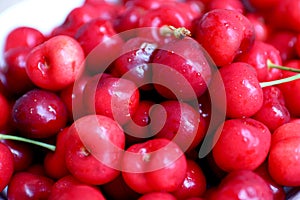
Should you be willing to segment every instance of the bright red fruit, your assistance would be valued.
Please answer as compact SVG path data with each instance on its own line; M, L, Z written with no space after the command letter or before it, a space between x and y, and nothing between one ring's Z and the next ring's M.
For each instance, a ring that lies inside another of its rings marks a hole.
M208 10L220 9L224 9L233 10L242 13L244 13L245 8L242 2L238 0L225 0L221 1L217 0L210 0L210 2L208 4Z
M215 139L216 143L212 151L214 159L218 166L222 169L228 172L238 170L254 170L264 162L267 157L270 148L271 142L271 134L267 127L260 122L250 118L246 118L244 119L230 119L225 121L223 125L220 126L216 132Z
M223 106L221 99L226 98L226 115L231 118L249 117L255 114L261 107L263 103L263 92L258 80L255 69L250 65L246 63L241 62L238 62L222 67L219 71L223 81L218 81L218 74L213 78L210 91L211 99L215 105L222 109L224 109L219 106ZM225 88L226 97L224 97L219 88L222 88L223 83Z
M74 39L68 36L63 35L59 35L51 38L43 43L35 47L29 54L26 63L26 71L29 77L33 83L42 88L55 91L60 90L68 86L74 82L82 72L84 67L84 53L79 43Z
M169 99L194 100L205 92L211 79L211 64L207 58L206 52L203 49L195 40L189 37L186 37L182 39L175 39L157 49L153 54L152 63L156 63L152 65L153 76L152 80L158 92L163 96Z
M0 115L0 129L4 128L8 123L10 119L11 113L10 114L11 110L11 107L8 101L4 95L0 93L0 106L1 110Z
M54 181L47 177L30 173L28 172L19 172L15 174L14 174L8 186L8 199L20 199L24 200L37 199L48 199L49 196L53 185Z
M268 159L268 166L269 172L271 176L275 181L277 183L281 185L290 186L300 186L300 172L299 168L300 160L299 161L300 149L299 143L300 141L300 124L291 122L292 123L287 123L281 126L275 130L272 136L272 143Z
M176 191L171 193L176 197L177 200L185 200L192 197L199 197L203 195L206 190L206 179L202 170L198 164L193 160L187 160L187 169L186 176L182 184Z
M251 23L244 15L237 11L222 9L214 9L204 14L200 19L195 22L195 28L194 26L195 36L196 40L206 49L218 67L230 64L234 59L238 55L248 51L252 46L255 38L254 29L253 25Z
M12 113L13 121L20 133L29 137L36 138L44 138L52 136L58 133L61 129L65 127L67 122L67 111L65 106L61 99L54 93L49 91L39 89L35 89L28 92L22 96L17 100L13 106Z
M156 199L165 200L176 200L175 196L172 195L172 194L165 192L151 192L143 195L139 198L137 199L140 200L158 200Z
M6 39L4 49L6 53L9 50L16 48L21 48L19 47L26 48L32 48L40 44L46 40L45 36L38 30L34 28L30 27L22 26L11 30Z
M183 151L187 151L191 150L197 146L201 142L205 135L206 131L206 125L204 120L197 110L189 104L182 102L173 100L161 102L159 107L153 107L150 112L151 119L152 119L150 127L153 135L154 133L156 138L165 138L171 140L180 146ZM166 122L163 117L166 113Z
M54 200L71 200L69 199L76 200L80 200L84 199L93 200L104 200L106 199L98 188L93 187L89 185L85 185L81 184L83 185L75 185L69 186L71 187L65 190L65 191L61 193L59 197Z
M13 155L10 150L5 144L1 143L0 144L0 183L0 191L4 191L3 190L8 184L9 183L14 171L14 159Z
M171 192L176 190L182 183L185 177L186 173L187 165L185 156L179 147L174 143L166 139L151 139L143 143L135 144L129 147L125 152L122 164L122 173L124 180L130 188L139 193L145 194L145 193L162 191Z
M125 145L125 136L123 131L117 122L107 117L99 115L88 115L76 120L69 129L68 141L66 143L66 154L65 156L67 168L74 177L87 184L98 185L110 182L120 174L120 166L123 152Z
M253 25L254 26L255 34L255 40L258 41L266 41L269 37L271 32L271 28L266 24L266 20L265 19L261 14L257 12L258 13L253 13L249 12L251 13L246 13L245 15Z
M260 41L256 41L250 51L239 56L236 61L243 62L247 63L254 67L257 73L257 77L260 82L275 80L280 78L281 76L281 72L279 69L273 68L269 68L268 66L268 62L270 62L276 65L282 65L282 61L281 59L280 52L273 46L264 42Z
M260 176L253 172L248 170L239 170L230 173L223 179L217 189L216 193L211 200L216 200L223 199L221 200L243 199L256 199L273 200L273 195L271 190L268 186L266 182Z
M84 91L84 103L88 111L88 112L106 116L111 118L118 122L119 124L123 125L129 121L132 115L136 110L138 106L140 95L139 91L135 84L131 81L123 78L116 78L110 77L102 79L102 75L100 74L93 77L88 81Z

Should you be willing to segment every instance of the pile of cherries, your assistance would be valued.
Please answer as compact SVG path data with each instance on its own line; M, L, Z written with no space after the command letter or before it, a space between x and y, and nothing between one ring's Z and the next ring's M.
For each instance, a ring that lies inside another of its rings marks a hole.
M17 27L7 35L3 55L5 63L0 72L0 184L1 199L17 200L42 199L58 200L73 199L99 200L103 199L178 200L260 199L267 200L297 199L300 194L300 104L300 0L185 0L128 0L112 3L101 0L86 0L83 4L70 12L63 23L56 27L49 33L43 33L32 27Z

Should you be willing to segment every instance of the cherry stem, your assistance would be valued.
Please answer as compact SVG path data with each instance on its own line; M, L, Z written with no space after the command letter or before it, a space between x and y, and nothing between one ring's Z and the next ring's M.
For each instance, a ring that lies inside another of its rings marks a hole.
M261 82L260 85L262 88L265 87L276 85L284 83L293 81L299 79L300 79L300 74L295 75L290 77L285 78L272 81L265 82Z
M299 73L300 73L300 69L297 69L284 66L278 65L277 65L273 63L272 63L268 58L267 63L268 68L275 68L283 70L288 71Z
M36 145L42 147L43 147L49 150L54 151L55 151L56 147L57 146L52 145L42 142L21 137L12 135L0 134L0 140L12 140L24 142Z
M161 35L165 36L170 35L174 35L176 38L181 39L182 39L187 36L191 36L191 32L187 29L183 27L177 28L173 27L175 26L167 25L165 25L161 27L160 30Z

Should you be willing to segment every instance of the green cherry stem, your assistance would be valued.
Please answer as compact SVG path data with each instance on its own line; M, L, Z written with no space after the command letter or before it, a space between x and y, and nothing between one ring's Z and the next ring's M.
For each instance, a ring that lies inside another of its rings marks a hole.
M262 88L265 87L276 85L284 83L293 81L299 79L300 79L300 74L295 75L290 77L285 78L272 81L265 82L261 82L260 85Z
M162 36L166 36L171 35L175 36L175 38L182 39L187 36L191 36L191 32L187 29L183 27L176 28L173 26L169 25L165 25L161 27L160 28L160 33Z
M43 147L49 150L54 151L55 151L56 146L52 145L42 142L30 139L17 136L12 135L0 134L0 140L12 140L24 142L36 145L42 147Z
M275 68L283 70L288 71L299 73L300 73L300 69L297 69L283 66L279 65L277 65L273 63L272 63L268 58L267 63L268 68Z

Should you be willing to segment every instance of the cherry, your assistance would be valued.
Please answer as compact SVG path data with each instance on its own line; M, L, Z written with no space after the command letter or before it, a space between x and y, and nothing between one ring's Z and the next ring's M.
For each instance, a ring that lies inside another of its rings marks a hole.
M199 19L195 23L194 31L194 35L197 41L202 45L212 58L217 66L222 66L230 64L234 59L238 55L248 51L252 46L254 42L255 35L254 34L254 28L250 21L242 14L237 11L222 9L215 9L206 13Z
M65 192L74 185L86 185L75 178L71 175L67 175L59 179L53 184L50 195L49 196L49 200L55 200L60 198L61 194Z
M259 111L253 116L253 118L265 124L269 129L272 132L280 126L290 121L290 114L287 108L286 109L284 98L282 93L279 88L274 86L269 86L271 87L267 87L263 88L264 100L263 105Z
M69 138L69 127L66 127L56 135L56 147L54 152L48 152L44 159L44 163L45 172L48 176L52 178L57 179L61 178L69 174L69 172L66 165L65 156L66 152L66 148L65 144L66 144Z
M25 199L23 200L32 199L46 199L49 197L51 190L52 186L54 183L54 181L44 176L34 174L27 172L19 172L15 174L14 174L8 186L8 199Z
M224 9L233 10L242 13L244 13L244 6L242 2L238 0L230 0L222 1L214 0L210 0L207 7L208 7L209 12L210 10L219 9Z
M296 53L295 49L296 41L297 41L296 34L290 31L276 31L276 32L270 35L266 41L268 43L275 47L275 48L279 50L282 61L285 62L296 57Z
M9 123L11 114L10 115L11 110L11 106L9 102L5 96L1 93L0 94L0 106L1 110L0 115L0 129L4 128Z
M247 63L251 65L256 69L257 73L258 80L261 82L265 81L269 81L279 79L281 76L281 72L279 69L273 68L269 68L268 66L268 62L270 62L276 65L282 65L282 61L281 59L280 52L274 47L264 42L258 41L256 41L253 46L249 52L243 54L237 58L237 61Z
M99 185L110 182L120 174L120 164L125 143L125 135L118 123L110 118L100 115L88 115L78 119L69 127L69 135L66 144L66 154L65 156L67 168L74 177L83 182L88 184Z
M171 192L176 190L182 183L185 177L187 166L186 159L183 153L179 147L174 143L166 139L150 139L143 143L134 144L128 148L125 152L124 157L122 163L122 175L127 185L135 191L139 193L143 194L151 192L157 192L162 191Z
M6 145L1 142L0 145L0 180L1 178L0 187L0 191L3 191L4 189L9 183L14 171L14 157L10 150Z
M10 150L13 155L14 159L14 171L22 171L27 169L33 162L34 154L33 150L30 145L19 142L7 140L2 140L1 143L5 144Z
M156 9L160 7L165 4L170 4L168 3L176 2L176 0L150 0L146 1L140 0L126 0L125 4L127 8L132 6L137 7L141 7L145 9L146 10L151 10Z
M223 179L218 187L215 195L214 198L210 198L213 200L221 199L225 200L234 199L260 199L271 200L273 199L273 195L270 188L268 186L265 180L255 173L249 170L237 170L239 171L234 171L230 173Z
M55 91L60 90L68 86L74 82L78 76L82 73L83 69L84 53L79 43L74 39L68 36L60 35L51 38L45 42L35 47L29 54L27 58L26 65L26 71L29 77L33 83L42 88Z
M114 73L121 77L127 78L132 81L138 86L144 86L140 89L148 89L152 87L148 86L152 81L151 61L150 59L153 53L157 47L156 43L150 40L143 38L139 37L135 37L126 41L122 48L121 53L122 55L117 58L114 62Z
M253 25L254 26L255 36L255 40L260 41L265 41L270 37L271 33L272 32L270 27L266 23L265 17L258 13L247 13L245 15Z
M226 115L231 118L249 117L255 114L261 107L263 103L263 92L261 87L258 81L256 72L254 68L250 65L246 63L240 62L236 62L223 67L219 71L219 72L223 80L223 82L218 81L218 74L213 78L211 86L211 98L213 102L217 106L223 109L222 105L217 105L221 103L219 100L223 98L222 94L219 92L219 88L224 84L226 96Z
M299 133L300 127L300 123L291 122L282 125L275 130L272 136L272 143L268 159L268 169L271 176L278 184L288 186L299 186L299 176L300 172L297 166L299 162L298 155L299 157L299 145L300 137Z
M95 76L88 81L83 94L84 102L87 108L88 112L107 116L115 120L120 124L123 125L129 121L132 115L136 111L139 101L140 94L138 89L135 84L131 81L123 78L116 78L110 77L102 79L101 80L102 74Z
M279 1L280 3L280 0L266 0L262 1L256 0L247 0L250 2L251 6L252 6L256 9L263 9L261 10L271 9L278 4Z
M150 111L150 115L152 119L158 119L166 113L166 121L160 120L153 120L150 126L153 134L158 133L154 136L157 138L166 138L176 143L180 146L183 151L189 151L196 147L202 140L204 138L206 129L205 125L204 120L194 108L188 104L183 102L175 101L165 101L159 104L163 107L155 107Z
M143 195L139 198L137 199L139 200L154 200L158 199L163 200L176 200L175 196L172 195L172 194L165 192L151 192Z
M219 167L224 170L228 172L238 170L253 170L260 166L264 162L267 157L270 148L271 142L271 134L267 127L260 122L250 118L243 119L230 119L225 121L218 129L215 134L216 140L215 146L214 146L212 151L214 159Z
M298 33L296 42L295 47L298 57L300 57L300 33L299 35Z
M29 137L36 138L46 138L54 135L58 133L61 129L65 127L67 122L67 113L66 108L64 104L58 96L54 93L49 91L39 89L35 89L28 92L22 96L17 100L13 106L12 113L13 121L21 134Z
M155 63L152 68L153 74L152 80L158 92L163 96L169 99L173 99L175 98L183 100L190 100L201 96L206 90L211 78L211 64L207 58L205 53L202 48L195 40L189 37L186 37L182 39L176 39L162 46L153 53L152 63Z
M5 43L4 51L6 52L12 49L19 48L28 48L30 49L42 43L46 40L45 36L38 30L34 28L25 26L22 26L15 28L9 32L9 33L6 38Z
M187 159L187 167L186 176L182 184L176 191L172 193L178 200L182 199L183 200L194 197L199 197L203 195L206 189L206 179L202 170L198 164L195 161Z
M21 48L14 48L8 51L4 54L4 58L6 62L6 66L3 70L5 78L5 82L3 83L5 87L6 91L8 91L11 96L19 96L34 88L34 86L32 82L29 78L26 72L26 61L27 57L31 50L30 48L25 48L19 47ZM22 82L22 84L18 83ZM18 82L15 81L18 80Z

